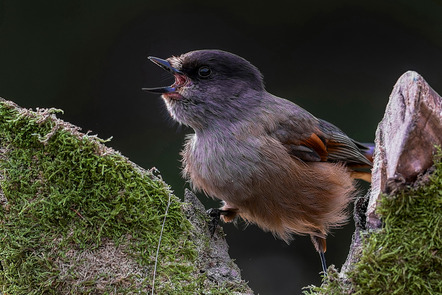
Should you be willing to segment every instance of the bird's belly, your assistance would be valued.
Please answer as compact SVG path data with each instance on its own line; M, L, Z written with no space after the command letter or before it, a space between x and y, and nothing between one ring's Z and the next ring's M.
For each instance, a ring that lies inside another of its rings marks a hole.
M192 184L196 188L202 190L210 196L231 203L250 197L250 189L257 178L260 178L259 171L259 156L253 153L242 154L234 153L212 153L209 157L204 157L204 161L198 161L198 157L189 158L184 169Z
M286 241L290 240L291 234L304 234L325 235L330 229L343 223L346 219L345 210L354 192L353 182L348 172L344 166L325 162L318 162L306 163L289 156L284 148L274 142L268 141L266 147L259 147L254 146L248 151L244 152L244 146L237 148L233 146L227 151L220 151L201 157L199 153L188 155L184 159L185 167L184 171L195 187L204 191L210 196L225 201L228 207L237 209L239 215L248 221L256 224L262 228L271 232Z

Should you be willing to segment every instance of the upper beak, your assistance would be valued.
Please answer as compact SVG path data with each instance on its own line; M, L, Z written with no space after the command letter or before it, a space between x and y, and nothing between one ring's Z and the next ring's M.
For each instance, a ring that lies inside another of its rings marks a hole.
M148 59L165 70L169 71L172 74L182 74L182 72L176 69L166 60L155 57L149 56ZM166 87L143 88L141 90L146 91L156 93L167 93L176 91L176 87L168 86L164 86Z

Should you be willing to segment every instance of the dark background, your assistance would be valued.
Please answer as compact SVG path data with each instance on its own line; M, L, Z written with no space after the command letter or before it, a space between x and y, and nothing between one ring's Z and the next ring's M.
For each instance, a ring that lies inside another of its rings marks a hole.
M180 177L179 153L185 134L192 131L172 123L159 96L140 92L142 87L164 86L173 83L169 76L145 58L150 55L164 58L197 49L214 48L230 51L247 58L264 73L267 91L294 101L314 114L335 124L352 137L363 142L373 141L376 127L381 118L394 83L406 70L417 70L436 91L442 92L442 6L441 1L330 1L145 1L137 0L115 1L11 1L0 1L0 96L13 101L24 107L56 107L64 110L63 119L98 134L102 138L114 137L109 144L144 168L157 167L178 196L182 196L186 184ZM252 226L246 228L241 224L236 228L232 225L224 225L230 247L230 253L242 270L242 274L257 294L299 294L303 286L320 283L320 265L319 258L307 237L299 237L289 246ZM336 230L328 242L327 262L340 267L346 256L352 233L351 224L343 230ZM217 206L217 202L206 202L207 206Z

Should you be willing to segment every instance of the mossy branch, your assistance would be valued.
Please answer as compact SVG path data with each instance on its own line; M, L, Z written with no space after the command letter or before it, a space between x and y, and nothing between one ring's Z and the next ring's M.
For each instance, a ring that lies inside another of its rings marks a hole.
M212 241L201 231L201 227L195 228L194 216L200 216L200 223L205 222L204 211L193 209L176 198L154 169L145 171L114 150L105 146L104 141L95 136L81 133L77 127L58 119L55 115L60 110L52 109L38 109L34 111L21 108L11 102L0 99L0 262L0 294L150 294L152 290L153 267L157 257L158 263L155 285L155 294L193 294L200 293L223 294L252 293L241 279L237 268L227 255L221 261L211 252L212 242L224 243L222 250L226 253L227 247L223 238L218 236ZM228 265L224 279L207 273L217 268L208 267L209 257L213 265ZM158 253L157 248L164 220L164 231ZM166 209L170 199L170 205L166 216ZM198 224L204 228L208 224Z

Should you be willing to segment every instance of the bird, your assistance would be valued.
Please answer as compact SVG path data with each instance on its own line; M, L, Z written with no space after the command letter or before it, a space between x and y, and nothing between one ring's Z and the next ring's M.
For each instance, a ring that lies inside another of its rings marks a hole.
M190 182L192 188L222 202L222 206L209 212L215 223L219 219L230 223L238 217L261 228L288 243L292 240L294 235L309 235L316 250L319 254L323 272L327 275L327 266L324 254L327 248L326 238L332 229L342 226L348 220L348 205L354 198L357 192L355 178L370 182L374 147L370 144L363 144L352 139L334 125L313 115L290 100L278 97L266 91L262 74L257 68L244 58L226 51L215 49L205 49L193 51L165 59L150 56L148 59L173 75L176 81L170 86L147 88L141 90L161 95L172 118L181 124L191 127L195 133L187 135L182 152L182 176Z

